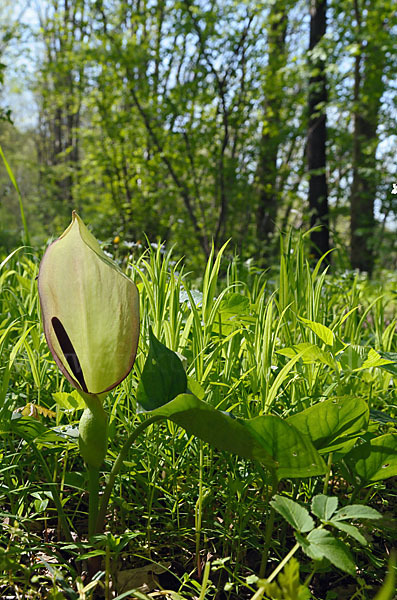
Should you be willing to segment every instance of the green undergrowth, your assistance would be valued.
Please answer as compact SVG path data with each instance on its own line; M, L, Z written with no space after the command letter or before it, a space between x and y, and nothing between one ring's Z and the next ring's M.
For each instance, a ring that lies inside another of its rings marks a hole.
M120 253L120 266L136 281L141 297L141 334L134 371L106 399L110 441L102 473L107 476L122 444L143 416L135 398L149 349L149 328L157 340L178 354L185 368L189 391L211 408L233 415L238 423L269 415L300 429L305 440L310 438L327 469L318 476L305 471L299 453L291 464L281 454L291 434L277 429L272 451L284 468L275 485L265 465L216 447L189 435L174 422L153 423L140 435L129 452L110 499L104 533L87 541L88 481L78 450L78 422L84 407L80 396L71 390L52 359L41 328L36 280L40 256L23 247L0 262L0 412L1 418L0 509L3 526L0 536L0 591L3 598L156 598L213 600L312 598L316 600L394 598L390 587L376 596L386 576L395 536L393 514L396 504L395 478L397 470L395 381L397 374L396 311L397 277L386 272L378 283L351 272L337 273L322 262L312 266L307 257L305 236L284 236L278 266L265 271L230 256L228 246L211 256L200 280L193 279L164 247L150 247L131 262L128 252ZM330 425L332 403L339 414L340 430L324 441L317 426ZM93 581L87 578L87 558L97 555L100 567ZM232 447L237 440L230 439L220 447ZM258 429L250 425L252 436L258 436Z

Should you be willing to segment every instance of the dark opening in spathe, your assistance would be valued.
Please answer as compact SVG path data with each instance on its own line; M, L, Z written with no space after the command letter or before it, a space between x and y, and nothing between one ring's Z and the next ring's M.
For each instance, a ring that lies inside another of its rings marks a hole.
M62 323L57 317L53 317L51 321L53 328L61 348L64 355L73 374L84 392L88 393L80 363L71 341Z

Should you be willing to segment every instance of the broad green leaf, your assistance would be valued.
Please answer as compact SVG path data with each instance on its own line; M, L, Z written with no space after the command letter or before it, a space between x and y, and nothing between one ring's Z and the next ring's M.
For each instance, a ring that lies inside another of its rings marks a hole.
M270 504L273 508L275 510L284 517L287 522L296 530L301 533L311 531L314 527L314 522L308 511L298 503L289 498L277 495L270 502Z
M249 310L249 299L241 294L232 292L225 295L222 300L219 308L219 312L224 314L227 316L234 316L246 314Z
M305 342L296 344L292 347L282 349L277 351L278 354L285 356L289 358L293 358L299 353L304 352L301 358L304 364L311 364L319 362L323 363L332 368L336 368L335 367L332 356L330 353L323 350L314 344Z
M384 366L389 365L393 363L393 361L386 359L382 358L372 347L369 351L367 359L363 363L359 368L355 369L355 371L359 371L365 369Z
M83 399L76 389L71 392L72 393L66 392L59 392L53 393L53 398L63 409L73 411L85 408L85 403Z
M279 417L270 415L255 418L250 420L236 419L230 414L217 410L205 402L201 401L192 394L182 394L173 400L153 410L148 414L161 416L170 419L190 433L220 449L235 453L246 458L261 461L268 467L276 470L279 479L286 477L302 477L323 474L326 469L324 462L321 458L308 439L301 435L294 427L289 425Z
M180 293L179 297L179 301L181 304L186 303L190 306L190 297L193 301L196 307L201 305L202 303L203 296L202 292L192 289L194 290L190 290L190 296L189 295L186 291L187 290L181 290Z
M347 442L359 436L362 431L367 429L369 416L369 410L365 400L358 398L347 397L343 398L330 398L288 418L287 422L291 424L301 432L309 437L313 444L320 453L327 453L337 450L342 450Z
M315 496L312 500L311 509L314 515L324 521L328 521L331 517L337 508L338 504L338 497L329 497L323 494L320 494Z
M345 507L340 509L333 515L332 520L334 522L349 519L347 520L362 519L381 519L382 515L377 511L369 506L363 505L349 505Z
M337 358L341 365L344 371L352 371L357 369L361 367L363 363L366 352L365 348L361 346L355 345L348 345L342 352L337 355Z
M310 544L306 537L302 535L298 532L295 532L294 534L297 541L300 545L305 554L314 560L321 561L324 557L322 553L314 544Z
M59 436L68 441L77 441L79 436L79 432L78 427L71 424L64 425L60 425L51 429Z
M339 520L333 521L332 518L329 522L329 524L342 531L346 533L350 536L357 540L357 541L363 545L367 545L367 541L365 538L355 526L348 524L343 521L337 521Z
M187 380L188 386L188 390L201 400L203 400L205 395L205 392L201 385L193 378L188 376Z
M393 375L397 375L397 354L395 351L394 353L390 352L380 352L381 357L390 361L392 361L387 364L380 365L381 368L393 374Z
M214 408L207 403L200 400L193 395L186 393L178 396L166 404L148 413L150 415L158 415L171 420L186 430L188 434L196 436L219 449L231 452L248 459L260 461L270 468L274 468L276 464L265 448L251 431L245 425L245 421L234 418L231 414L220 411Z
M57 427L53 428L47 427L36 418L29 416L21 416L21 413L13 413L10 424L10 430L14 432L27 441L35 440L35 444L46 447L53 447L57 445L65 447L65 442L71 442L74 447L76 439L62 431L61 427Z
M386 479L397 475L397 434L393 433L389 433L375 438L355 448L345 457L346 461L350 467L360 478L364 482L371 482Z
M332 458L332 462L335 464L344 459L345 455L350 452L357 442L358 437L354 437L340 445L340 449L335 449L337 450L333 451ZM323 451L320 451L320 454L323 455Z
M324 474L326 469L325 464L308 437L302 434L291 424L277 416L273 415L266 415L243 422L246 426L260 442L267 452L277 462L277 475L279 479L286 478L298 478Z
M187 377L181 361L177 354L169 349L156 338L150 328L149 335L149 352L142 373L137 392L137 401L142 405L145 410L152 410L167 403L179 395L187 392Z
M33 503L34 508L34 512L39 514L45 511L47 507L49 502L49 498L37 498ZM33 493L32 496L34 495Z
M292 347L283 348L282 350L277 350L277 354L279 354L288 358L294 358L297 354L303 350L307 349L308 351L305 358L302 357L303 362L306 362L306 357L309 357L307 362L312 362L312 358L310 357L309 348L315 346L309 343L303 342L305 343L296 344Z
M305 553L315 559L320 555L324 558L328 559L335 566L351 575L355 575L355 566L353 558L347 546L341 541L333 537L333 536L328 530L318 528L311 531L308 535L306 539L309 544L310 545L301 547Z
M240 327L242 322L247 323L253 318L249 316L250 303L248 298L238 293L232 292L224 295L220 303L218 312L219 318L215 321L213 331L217 333L221 331L223 336L228 335Z
M334 342L334 334L331 329L324 325L310 320L302 317L299 317L301 321L307 325L325 344L332 346Z

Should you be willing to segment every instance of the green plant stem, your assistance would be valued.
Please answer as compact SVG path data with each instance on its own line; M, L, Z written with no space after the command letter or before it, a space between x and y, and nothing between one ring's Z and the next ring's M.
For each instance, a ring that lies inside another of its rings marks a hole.
M96 533L100 533L103 531L107 508L114 485L117 476L127 455L130 448L142 431L143 431L150 425L155 422L166 419L164 417L155 415L149 418L139 424L126 440L112 468L101 500L95 530Z
M266 584L271 583L295 553L300 546L298 542L295 545L274 570L271 574L266 580ZM261 585L257 591L251 599L252 600L261 600L266 590L266 585Z
M88 533L89 537L95 535L99 508L99 469L91 466L87 466L88 478L89 503L88 524Z
M271 537L273 532L275 516L275 511L271 506L270 510L266 525L265 536L265 542L264 549L262 555L260 567L259 572L259 577L263 578L265 575L269 552ZM275 470L272 470L272 490L270 498L268 498L268 503L275 494L277 490L279 481Z
M301 544L297 543L294 546L274 570L271 574L267 579L267 583L270 583L279 573L299 548Z
M111 596L110 581L110 555L111 555L110 551L109 542L106 546L105 565L105 600L110 600Z
M203 461L204 457L203 450L203 443L200 439L199 464L199 493L195 509L195 519L196 557L196 561L198 576L200 579L201 575L200 545L201 534L202 514L203 486Z
M210 572L211 565L209 561L208 561L205 566L204 570L203 579L202 581L200 595L198 600L204 600L206 595L207 586Z
M312 570L306 578L304 582L304 586L308 587L313 577L317 570L317 566L315 565Z
M327 465L327 469L325 474L323 490L323 495L327 495L328 488L332 465L333 456L333 452L330 452L328 458Z
M354 503L362 488L362 486L358 485L357 484L354 488L349 501L348 503L349 505Z

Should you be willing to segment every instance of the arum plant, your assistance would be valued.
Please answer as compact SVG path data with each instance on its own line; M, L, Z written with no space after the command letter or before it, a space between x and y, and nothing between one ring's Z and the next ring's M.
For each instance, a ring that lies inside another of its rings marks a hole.
M102 403L108 392L118 385L129 373L134 363L139 335L139 299L136 285L102 251L97 241L77 214L73 211L72 222L62 235L48 247L40 265L38 280L38 286L44 330L47 342L55 361L67 379L78 391L84 399L86 406L79 423L79 447L89 472L90 499L89 516L89 534L95 533L98 508L99 470L105 458L108 438L107 432L108 420Z
M105 520L107 505L115 479L130 447L142 430L154 421L170 419L192 434L222 450L233 452L248 459L262 462L272 473L274 483L283 477L322 474L325 469L323 461L311 443L294 428L279 417L268 415L249 421L231 418L230 414L217 410L188 392L186 375L179 357L158 341L151 331L149 352L138 388L137 399L148 416L128 437L114 464L99 508L99 470L105 458L107 447L107 416L103 406L104 396L125 378L132 368L136 355L139 333L139 300L136 285L102 252L98 243L74 211L71 225L46 251L39 268L38 285L45 336L55 361L65 376L84 399L86 406L79 423L79 447L88 469L90 498L89 513L89 535L101 531ZM286 436L291 440L288 444L280 443Z

